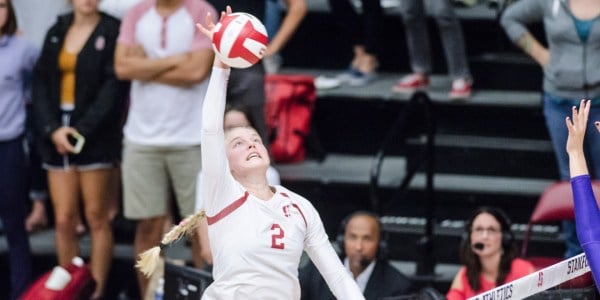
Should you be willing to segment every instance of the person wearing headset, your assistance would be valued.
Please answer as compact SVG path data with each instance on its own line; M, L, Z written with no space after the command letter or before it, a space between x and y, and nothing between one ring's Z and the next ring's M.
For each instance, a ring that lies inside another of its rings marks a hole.
M411 291L411 283L409 279L386 261L387 243L382 232L382 227L377 215L367 211L358 211L349 215L342 221L336 242L341 250L344 265L358 285L367 300L406 295ZM301 299L335 299L327 287L326 283L312 263L308 264L299 270L299 276L301 287Z
M455 277L451 286L446 296L447 300L462 300L490 290L505 283L522 277L535 271L534 265L523 259L517 258L518 254L517 245L511 227L511 223L508 217L502 210L492 207L479 207L467 222L460 250L460 260L463 265Z

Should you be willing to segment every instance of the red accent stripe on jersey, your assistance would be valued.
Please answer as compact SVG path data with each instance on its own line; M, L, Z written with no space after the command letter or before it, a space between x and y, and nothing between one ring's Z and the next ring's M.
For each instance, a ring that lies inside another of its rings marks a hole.
M280 194L288 198L290 197L286 194L287 193L282 192L280 192Z
M298 205L294 203L292 203L292 206L296 208L300 213L305 223L305 226L307 226L307 222L305 217L302 211Z
M238 208L243 204L245 203L248 197L249 193L246 191L243 196L239 199L235 201L220 211L220 212L213 216L207 216L207 221L208 225L211 225L217 222L230 214Z

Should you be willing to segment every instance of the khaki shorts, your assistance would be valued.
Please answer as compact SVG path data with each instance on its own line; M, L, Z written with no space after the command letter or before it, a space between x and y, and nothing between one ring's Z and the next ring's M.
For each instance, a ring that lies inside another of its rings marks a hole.
M201 146L150 146L134 144L130 142L124 142L123 158L121 167L123 186L124 210L125 217L131 219L142 219L165 215L169 201L171 187L174 192L179 210L182 218L194 213L196 177L201 168Z

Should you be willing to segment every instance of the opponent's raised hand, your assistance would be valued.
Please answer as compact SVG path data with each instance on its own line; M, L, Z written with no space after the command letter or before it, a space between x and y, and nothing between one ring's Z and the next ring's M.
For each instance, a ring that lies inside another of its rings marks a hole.
M581 100L579 108L573 105L572 112L572 117L567 116L565 121L567 126L568 132L568 136L566 148L567 152L571 153L583 151L583 142L585 135L591 103L591 100Z

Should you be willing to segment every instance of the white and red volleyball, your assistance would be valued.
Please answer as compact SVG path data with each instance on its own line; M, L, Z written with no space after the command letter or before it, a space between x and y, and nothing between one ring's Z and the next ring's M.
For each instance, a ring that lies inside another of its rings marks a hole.
M241 12L225 15L215 27L213 37L213 47L217 55L223 62L232 67L237 68L247 68L259 62L263 56L268 43L268 38L265 26L257 18L250 14Z

